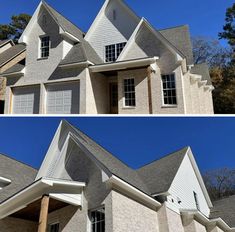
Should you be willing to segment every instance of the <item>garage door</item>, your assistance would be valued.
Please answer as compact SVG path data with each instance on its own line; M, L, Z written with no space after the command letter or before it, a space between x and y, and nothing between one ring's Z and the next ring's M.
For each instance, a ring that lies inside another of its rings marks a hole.
M74 82L72 83L68 83L58 84L48 85L47 88L47 105L46 110L47 108L47 114L79 114L79 97L80 93L79 82Z
M30 86L32 87L26 87L14 88L13 91L13 106L12 113L15 114L38 114L39 112L39 107L40 91L40 87L34 87Z

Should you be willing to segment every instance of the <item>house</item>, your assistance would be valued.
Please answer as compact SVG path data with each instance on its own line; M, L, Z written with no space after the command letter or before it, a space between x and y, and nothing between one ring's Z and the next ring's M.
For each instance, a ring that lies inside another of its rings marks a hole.
M85 134L65 121L62 121L59 126L33 182L26 187L23 180L22 189L14 193L10 192L1 199L0 210L0 231L17 232L29 231L50 232L88 232L119 232L123 231L132 232L210 232L235 231L235 219L232 215L228 221L220 212L213 214L213 205L208 194L194 157L189 146L135 170L129 167ZM7 188L15 183L9 174L7 178L12 181ZM34 170L28 174L31 179L34 175ZM234 206L228 213L234 215ZM13 171L11 167L5 170L9 172ZM214 205L216 212L218 204ZM226 204L223 209L227 210ZM1 175L5 176L3 171Z
M15 45L13 41L11 40L2 40L4 41L0 41L0 73L5 72L8 70L13 71L11 68L18 65L18 63L20 63L24 64L25 54L25 49L26 49L24 44ZM3 114L4 112L5 89L6 87L6 79L2 77L0 77L0 114Z
M138 16L121 0L106 0L87 33L84 32L59 13L45 2L41 1L19 41L26 44L26 63L1 74L8 79L6 98L5 114L213 114L212 92L213 88L208 72L208 68L203 65L194 65L189 29L187 25L161 30L157 30L145 19Z

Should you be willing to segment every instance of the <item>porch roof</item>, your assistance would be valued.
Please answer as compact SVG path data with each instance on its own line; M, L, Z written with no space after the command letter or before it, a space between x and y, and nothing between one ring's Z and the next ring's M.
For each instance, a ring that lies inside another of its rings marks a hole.
M0 205L0 219L4 218L12 214L25 208L33 202L37 201L39 199L44 195L47 195L56 200L59 201L76 206L81 206L81 196L83 188L86 186L85 183L66 180L46 178L41 178L12 196L4 201Z

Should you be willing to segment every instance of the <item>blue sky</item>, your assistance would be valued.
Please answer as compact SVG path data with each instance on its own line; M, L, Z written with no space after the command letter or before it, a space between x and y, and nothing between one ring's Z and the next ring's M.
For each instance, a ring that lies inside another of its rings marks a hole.
M184 147L189 145L192 149L200 168L203 172L209 169L213 169L221 167L226 167L235 168L235 152L234 145L235 137L234 133L235 129L235 118L157 118L112 118L100 117L92 118L80 117L78 118L66 118L69 122L78 127L120 159L131 167L136 168ZM0 153L6 154L12 157L35 167L39 167L44 157L61 118L43 118L39 117L31 118L16 118L0 118Z
M234 0L155 0L137 1L135 0L126 0L127 3L138 15L147 19L158 29L176 26L186 24L190 25L192 35L202 35L208 37L218 38L218 34L222 29L224 22L226 9L234 3ZM72 0L47 0L47 2L86 32L105 0L88 0L84 1ZM14 14L25 13L32 14L36 8L40 0L1 0L1 5L0 24L8 23L10 18Z

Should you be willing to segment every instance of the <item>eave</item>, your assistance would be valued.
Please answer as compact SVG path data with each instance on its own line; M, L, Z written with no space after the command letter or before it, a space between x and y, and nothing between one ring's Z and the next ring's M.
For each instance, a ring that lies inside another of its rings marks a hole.
M84 182L79 182L63 180L47 178L41 178L30 185L4 201L0 205L0 219L4 218L24 208L28 205L36 200L40 199L42 195L48 195L52 198L58 199L66 203L77 206L81 205L81 200L74 198L74 195L79 195L82 191L85 186L86 186ZM73 197L68 197L71 195Z
M97 72L102 72L113 71L124 70L132 68L142 67L147 66L156 62L159 58L157 57L153 57L151 58L144 58L132 60L122 61L111 63L102 64L98 65L90 66L89 68L92 72L96 73Z

